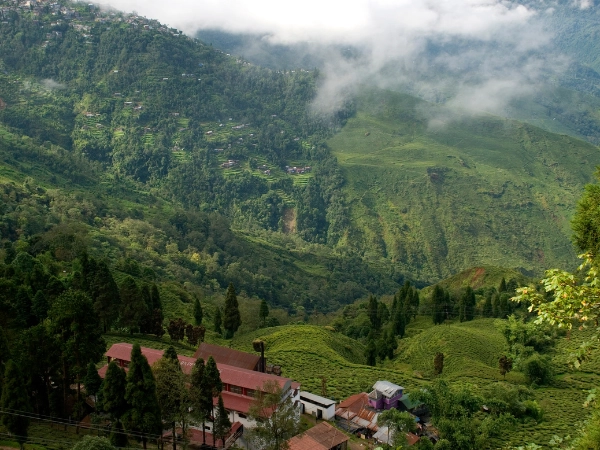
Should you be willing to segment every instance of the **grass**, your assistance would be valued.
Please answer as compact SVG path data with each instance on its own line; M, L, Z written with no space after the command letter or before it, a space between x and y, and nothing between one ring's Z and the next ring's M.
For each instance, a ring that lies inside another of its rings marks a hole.
M252 342L256 338L266 342L265 352L268 363L282 365L283 375L301 383L302 389L321 395L324 377L326 386L325 395L338 401L358 392L368 392L376 380L388 380L403 386L409 392L425 387L433 378L432 370L434 354L441 350L445 355L443 378L452 383L467 383L478 391L502 380L498 367L498 357L507 351L503 336L496 328L494 319L480 319L469 322L434 326L429 317L419 316L408 325L406 338L401 340L394 359L373 367L365 365L364 345L325 327L295 324L258 330L237 335L230 341L225 341L213 333L207 333L207 341L253 353ZM556 348L555 363L557 374L551 385L532 389L533 396L544 410L544 420L539 423L531 421L517 424L502 444L521 445L528 442L546 445L553 435L573 435L573 427L585 419L588 412L582 406L588 391L600 382L600 375L597 368L600 363L600 355L596 355L577 372L570 372L564 362L571 351L591 334L587 331L573 333L570 339L559 340ZM167 335L161 339L136 335L112 333L105 335L108 345L117 342L136 342L143 346L164 349L172 344ZM524 376L515 369L506 376L506 381L515 385L526 386ZM185 344L175 344L176 352L190 357L195 349Z
M600 153L596 147L566 136L555 135L529 125L492 117L460 118L443 126L434 126L436 110L410 97L390 92L371 91L358 99L358 113L328 142L339 162L347 181L345 188L353 226L346 243L373 259L388 258L415 279L442 279L474 265L492 265L527 270L536 274L548 267L572 268L577 262L570 240L570 220L584 185L592 181L593 169L600 161Z

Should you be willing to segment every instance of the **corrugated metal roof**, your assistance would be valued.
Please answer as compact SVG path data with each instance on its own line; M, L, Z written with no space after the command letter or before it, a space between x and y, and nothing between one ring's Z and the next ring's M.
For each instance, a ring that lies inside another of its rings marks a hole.
M385 380L383 381L378 381L374 384L373 389L379 392L384 396L388 398L395 397L399 391L401 391L405 388Z
M251 370L257 370L260 360L260 356L221 346L206 343L202 342L194 355L194 359L202 357L206 362L211 355L217 363L219 363Z
M335 401L327 398L316 395L306 391L301 391L300 394L301 399L306 398L307 400L315 402L328 407L335 404Z
M340 444L349 440L348 436L326 422L322 422L303 433L294 437L288 441L289 445L289 450L328 450L335 447Z

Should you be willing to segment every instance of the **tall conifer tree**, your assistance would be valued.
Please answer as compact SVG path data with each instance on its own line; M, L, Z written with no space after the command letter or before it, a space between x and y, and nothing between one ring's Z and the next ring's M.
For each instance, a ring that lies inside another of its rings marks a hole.
M5 413L2 416L2 423L13 437L19 443L21 450L27 439L30 420L25 414L30 411L30 404L23 376L18 367L11 359L6 364L1 398L0 399L0 406Z
M155 436L159 434L162 428L160 410L156 395L156 386L154 376L148 363L146 357L142 355L140 345L136 343L132 349L131 360L126 378L127 382L125 396L130 408L125 416L125 422L128 428L133 431L139 433L142 437L143 448L146 449L148 436Z
M225 338L231 338L241 325L241 317L238 304L236 292L232 282L230 283L227 290L224 309L224 313L223 326L225 330Z

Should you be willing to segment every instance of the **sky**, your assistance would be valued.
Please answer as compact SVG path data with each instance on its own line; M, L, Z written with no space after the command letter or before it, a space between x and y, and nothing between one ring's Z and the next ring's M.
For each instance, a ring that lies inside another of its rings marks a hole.
M128 12L134 11L193 35L200 29L217 29L238 33L260 33L272 43L285 44L304 42L314 44L316 50L329 52L324 70L324 82L315 103L315 109L330 112L358 87L366 83L391 88L407 87L429 99L442 96L447 104L475 112L501 113L514 98L534 94L551 72L560 72L568 63L568 57L550 52L553 34L545 25L545 19L553 13L553 0L527 0L527 5L511 0L310 0L295 1L266 0L103 0L103 4ZM359 49L359 56L349 59L331 49L336 46L347 45ZM594 8L596 0L562 0L571 2L570 7L578 9Z

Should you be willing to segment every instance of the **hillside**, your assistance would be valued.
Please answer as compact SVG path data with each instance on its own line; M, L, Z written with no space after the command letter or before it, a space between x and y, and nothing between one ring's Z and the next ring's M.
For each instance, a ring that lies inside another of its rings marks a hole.
M386 379L403 386L410 392L427 385L433 378L433 358L438 350L445 354L443 379L455 384L468 383L475 391L486 392L495 389L502 378L498 371L498 357L508 352L504 338L496 325L500 321L493 319L478 319L470 322L433 326L430 318L419 316L416 321L412 321L407 328L407 337L401 340L394 359L373 367L364 365L363 346L356 341L320 327L301 325L270 328L234 337L232 347L252 352L252 340L259 338L265 341L267 361L282 365L283 374L302 383L303 388L321 394L322 376L326 378L327 396L338 400L361 391L367 391L377 379ZM528 390L523 374L515 370L506 375L506 381L540 404L544 411L544 420L539 423L533 421L517 424L510 434L510 439L506 437L496 445L522 445L528 442L546 445L553 435L566 436L572 432L572 424L586 418L587 411L581 407L589 390L598 382L598 374L594 371L598 363L597 357L584 365L581 372L570 372L565 363L569 355L589 334L574 332L570 339L560 338L553 356L558 377L549 386Z
M0 180L4 192L1 224L3 245L44 257L49 270L71 274L73 259L86 248L94 257L109 260L118 282L126 273L144 281L155 280L165 284L166 317L191 317L191 293L212 298L231 282L248 297L258 297L291 310L329 310L370 292L391 293L403 279L401 274L368 267L356 256L333 251L325 242L335 242L346 220L338 185L342 182L336 165L322 142L331 132L330 125L310 116L305 108L315 90L315 73L280 73L257 68L145 18L101 10L89 4L40 2L30 9L17 8L12 2L0 2L4 22L0 30ZM291 173L285 166L308 168L301 173Z
M555 135L526 124L492 117L444 117L442 110L411 97L387 91L367 90L356 100L357 112L340 132L328 141L341 166L347 182L344 188L351 210L352 226L344 245L363 251L371 259L387 258L417 279L442 279L471 266L489 264L516 269L531 274L538 274L548 267L572 267L575 263L575 253L570 242L570 219L584 185L592 181L594 167L600 163L600 152L597 147L564 135Z

